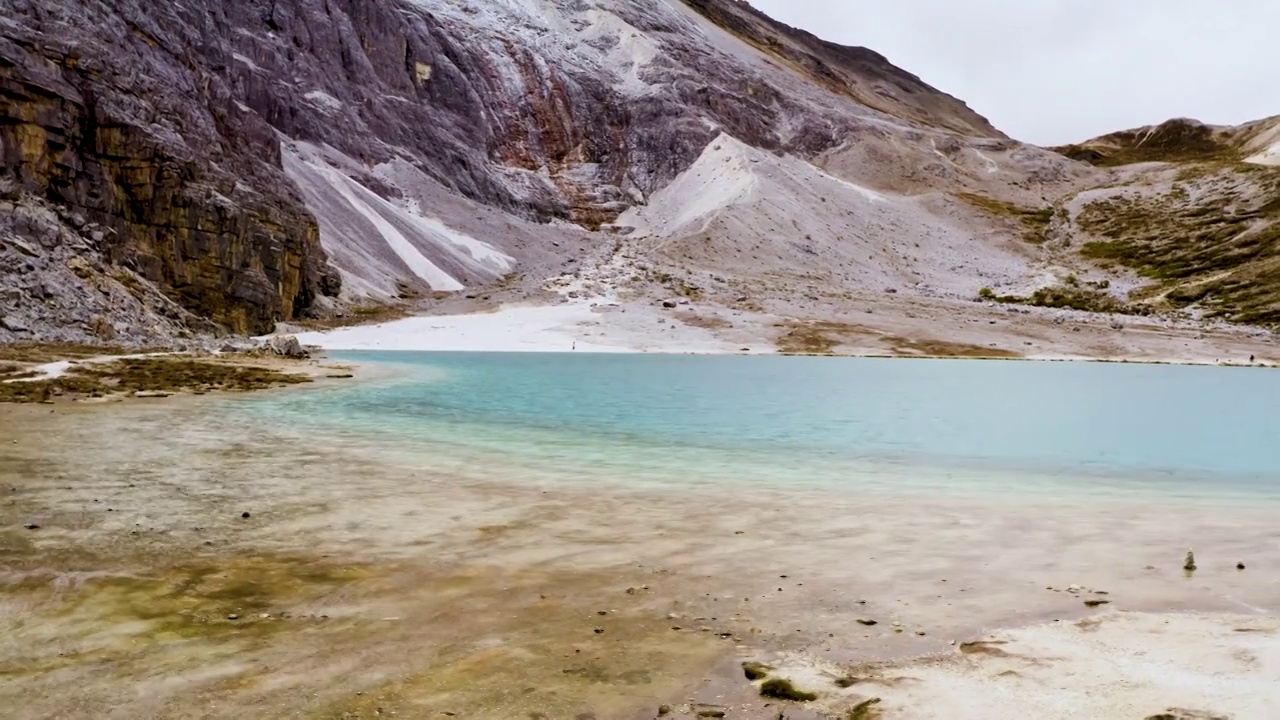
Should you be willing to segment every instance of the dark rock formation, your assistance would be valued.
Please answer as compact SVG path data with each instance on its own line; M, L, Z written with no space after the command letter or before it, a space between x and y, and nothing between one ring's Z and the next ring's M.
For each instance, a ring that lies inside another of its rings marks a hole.
M0 149L3 180L21 196L48 201L74 234L93 223L88 241L106 261L152 282L186 309L236 332L268 332L278 319L293 317L321 294L333 294L338 289L326 266L315 225L280 171L278 142L271 128L253 114L238 112L227 88L197 54L202 46L199 25L168 14L176 11L167 4L141 3L115 11L100 3L48 3L19 1L6 9L17 13L17 22L0 23ZM137 10L144 7L161 19Z

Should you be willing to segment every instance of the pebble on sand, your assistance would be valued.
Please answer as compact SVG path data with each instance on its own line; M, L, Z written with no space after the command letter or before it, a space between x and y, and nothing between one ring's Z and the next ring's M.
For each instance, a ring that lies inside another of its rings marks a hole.
M1189 549L1187 552L1184 563L1183 569L1188 572L1195 571L1197 568L1193 551Z

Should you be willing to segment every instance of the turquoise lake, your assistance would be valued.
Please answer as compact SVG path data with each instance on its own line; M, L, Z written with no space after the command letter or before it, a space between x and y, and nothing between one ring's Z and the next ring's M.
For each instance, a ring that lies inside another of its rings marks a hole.
M537 483L666 483L838 488L855 492L1154 497L1167 501L1256 501L1280 498L1280 372L1264 369L1120 364L740 356L351 352L334 354L334 360L375 364L378 377L346 385L252 397L232 409L297 433L332 435L334 445L375 451L436 473Z

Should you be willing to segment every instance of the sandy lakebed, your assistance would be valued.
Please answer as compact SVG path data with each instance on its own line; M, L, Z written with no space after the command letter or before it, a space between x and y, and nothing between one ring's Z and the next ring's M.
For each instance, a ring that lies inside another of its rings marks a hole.
M1275 509L1258 505L949 497L878 492L833 496L819 488L581 486L424 467L419 457L360 433L312 434L238 410L248 397L216 394L96 404L0 405L0 706L13 718L614 718L693 717L764 718L1280 718L1280 596ZM1182 570L1183 552L1193 543L1200 562L1195 573ZM265 393L325 393L330 385L319 383ZM361 366L354 383L384 370ZM762 695L767 685L789 699Z

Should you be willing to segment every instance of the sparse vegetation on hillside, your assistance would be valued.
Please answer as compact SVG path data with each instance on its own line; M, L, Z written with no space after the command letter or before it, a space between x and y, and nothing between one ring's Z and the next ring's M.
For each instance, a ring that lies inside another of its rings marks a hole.
M1024 228L1024 239L1035 244L1041 244L1047 240L1046 231L1054 216L1056 210L1052 207L1030 208L972 193L962 192L955 195L971 205L991 214L1012 219L1022 224Z
M1078 283L1064 287L1049 287L1037 289L1030 296L1008 295L998 295L988 288L983 288L979 293L980 299L1002 303L1077 310L1089 312L1146 315L1152 314L1155 310L1152 306L1127 303L1101 291L1102 283L1091 283L1089 287L1080 287Z
M1084 244L1081 252L1090 259L1122 263L1156 282L1166 301L1177 307L1198 303L1215 316L1246 323L1280 324L1280 169L1252 169L1243 180L1239 174L1219 174L1202 181L1194 194L1181 185L1160 196L1124 196L1089 204L1078 215L1079 227L1103 239Z
M1111 167L1146 162L1182 162L1239 161L1242 155L1232 139L1221 135L1212 127L1188 120L1172 120L1153 128L1121 131L1083 143L1050 148L1056 152L1076 160L1103 167Z
M925 339L913 339L885 333L855 324L835 322L819 322L799 323L780 324L790 329L777 340L779 353L797 355L832 355L837 347L848 343L861 342L863 346L878 345L885 348L885 355L915 357L1006 358L1022 357L1018 353L993 347L953 341Z

